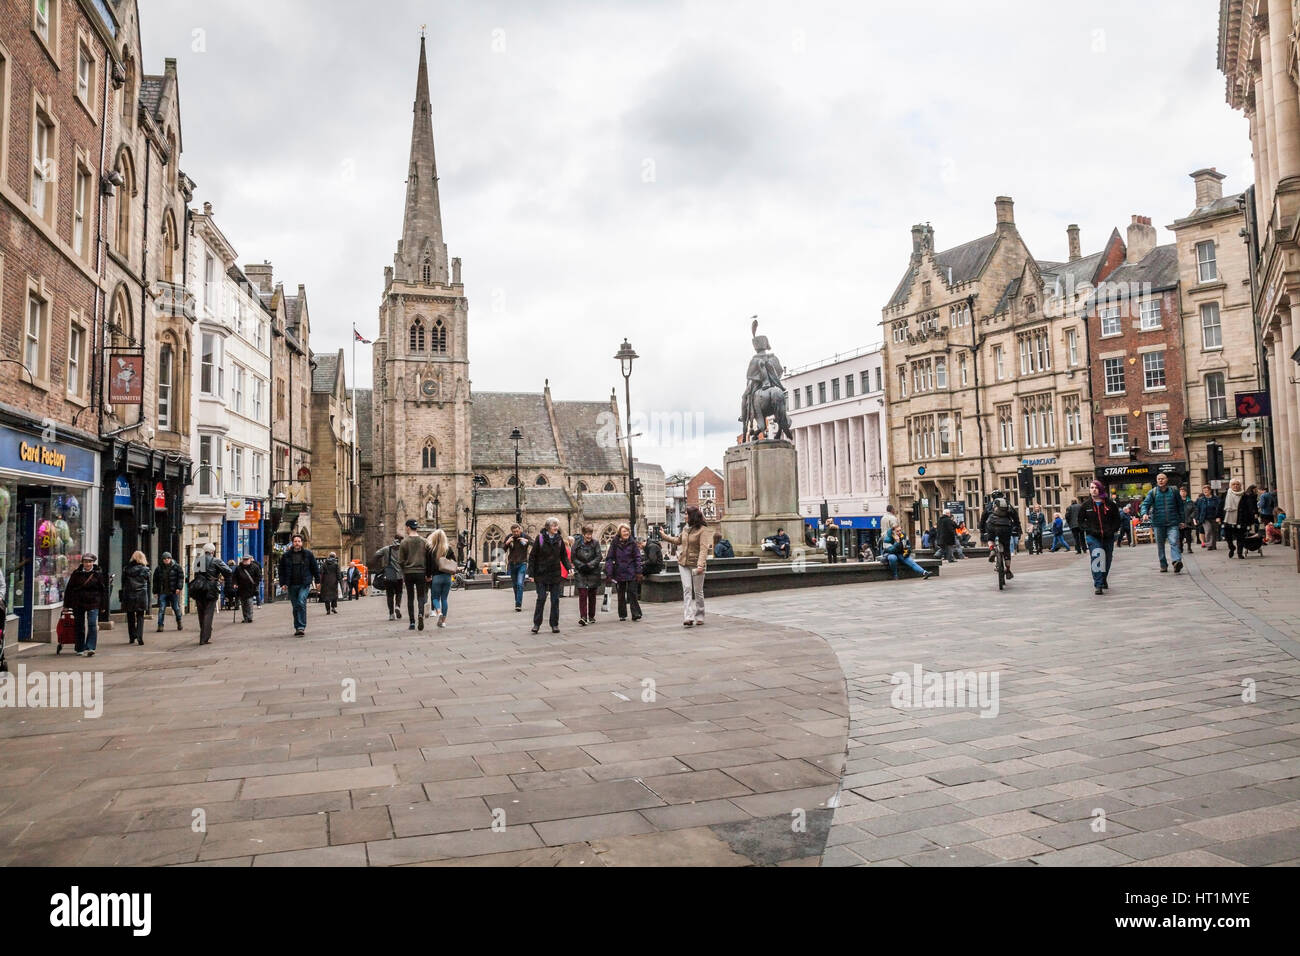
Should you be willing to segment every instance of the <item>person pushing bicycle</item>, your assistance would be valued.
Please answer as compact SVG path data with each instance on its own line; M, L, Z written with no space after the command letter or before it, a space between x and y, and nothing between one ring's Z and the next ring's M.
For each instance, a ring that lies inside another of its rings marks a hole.
M990 542L989 562L994 563L996 556L993 546L995 540L1000 543L1004 559L1007 579L1012 579L1010 541L1012 536L1018 536L1022 533L1019 517L1003 494L996 493L989 499L989 505L981 519L980 528L984 540Z

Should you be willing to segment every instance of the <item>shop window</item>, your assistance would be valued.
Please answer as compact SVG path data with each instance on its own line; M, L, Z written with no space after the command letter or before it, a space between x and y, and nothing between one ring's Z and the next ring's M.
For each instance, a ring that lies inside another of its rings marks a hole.
M33 603L37 608L61 604L68 578L78 565L84 544L82 522L84 493L56 492L33 501L32 526L34 532L33 555ZM0 484L4 499L15 502L17 487L6 482ZM12 561L18 552L6 540L7 560ZM14 535L13 545L22 545L26 542L18 542ZM5 525L19 524L11 518ZM22 582L14 581L20 589Z

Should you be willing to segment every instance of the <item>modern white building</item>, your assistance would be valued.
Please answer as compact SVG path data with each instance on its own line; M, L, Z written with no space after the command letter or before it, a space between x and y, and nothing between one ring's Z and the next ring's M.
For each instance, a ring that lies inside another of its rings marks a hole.
M196 397L192 455L195 464L194 479L186 494L184 538L187 568L202 545L212 542L226 561L250 553L259 564L264 564L271 437L270 377L271 318L256 287L238 267L236 251L213 221L211 204L205 204L203 213L191 213L190 258L190 287L196 298L195 360L192 364L192 394Z
M644 536L648 530L648 524L657 524L665 521L667 517L667 509L663 506L666 499L666 477L662 466L634 458L634 475L641 483L640 511L636 532L638 536Z
M885 389L881 345L872 345L785 372L787 404L798 456L799 511L806 527L819 528L824 503L830 520L841 528L842 553L851 558L870 534L878 530L889 499L890 475L887 448Z

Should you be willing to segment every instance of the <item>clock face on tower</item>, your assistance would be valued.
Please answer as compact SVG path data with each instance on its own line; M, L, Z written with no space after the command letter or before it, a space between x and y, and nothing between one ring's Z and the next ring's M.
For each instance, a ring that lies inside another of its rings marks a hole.
M424 397L429 398L433 398L437 391L437 383L432 380L426 380L421 385L421 391Z

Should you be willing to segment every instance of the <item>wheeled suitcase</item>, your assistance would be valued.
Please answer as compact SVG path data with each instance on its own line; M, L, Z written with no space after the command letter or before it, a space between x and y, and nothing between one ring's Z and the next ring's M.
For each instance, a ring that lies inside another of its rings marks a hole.
M72 610L65 608L61 614L56 628L57 638L56 654L60 654L64 645L76 645L76 632L75 617Z

